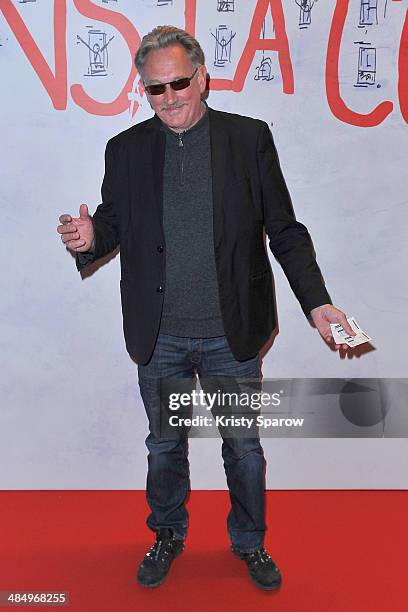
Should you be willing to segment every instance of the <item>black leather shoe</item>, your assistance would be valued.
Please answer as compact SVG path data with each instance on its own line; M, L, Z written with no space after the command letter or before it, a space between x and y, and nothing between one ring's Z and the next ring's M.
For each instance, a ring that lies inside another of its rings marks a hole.
M137 575L137 582L144 587L156 587L162 584L166 578L172 562L184 549L184 539L175 538L173 531L169 528L159 530L156 535L156 541L152 546L145 556L139 567Z
M279 588L282 582L282 578L279 570L275 563L264 548L259 549L251 553L242 553L232 548L232 552L241 559L245 561L251 578L258 588L265 590L273 590Z

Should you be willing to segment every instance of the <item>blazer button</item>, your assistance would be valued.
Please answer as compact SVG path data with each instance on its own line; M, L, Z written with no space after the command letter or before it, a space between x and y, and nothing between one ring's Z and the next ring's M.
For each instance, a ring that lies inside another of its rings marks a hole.
M159 293L163 293L163 285L162 287L161 285L157 287L156 291Z
M162 253L164 249L162 245L158 245L157 247L157 251L160 253Z

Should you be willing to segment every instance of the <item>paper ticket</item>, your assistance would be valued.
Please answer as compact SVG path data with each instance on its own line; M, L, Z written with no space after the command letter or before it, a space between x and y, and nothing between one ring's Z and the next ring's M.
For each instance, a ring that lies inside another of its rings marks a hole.
M344 329L341 324L330 324L332 335L336 344L346 344L351 347L354 347L364 343L373 340L370 336L363 331L357 323L354 317L349 317L347 320L352 328L356 332L356 336L350 336Z

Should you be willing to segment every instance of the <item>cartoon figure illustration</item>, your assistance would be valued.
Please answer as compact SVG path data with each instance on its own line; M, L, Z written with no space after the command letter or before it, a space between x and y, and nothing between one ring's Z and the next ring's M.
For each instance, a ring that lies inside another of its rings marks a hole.
M216 34L211 33L215 40L215 56L214 65L219 67L223 67L227 62L231 62L231 43L236 34L236 32L233 33L232 30L228 30L227 25L219 25L216 30Z
M358 70L356 87L367 87L371 85L375 84L376 78L376 48L364 46L359 47Z
M304 29L308 27L311 23L311 15L312 9L314 5L317 0L295 0L296 4L300 7L299 22L299 28Z
M113 35L108 41L106 33L100 30L89 30L88 35L88 43L82 39L78 34L77 36L77 40L83 43L89 50L89 59L88 74L84 76L107 76L108 58L108 54L107 47L114 37Z
M361 0L360 11L359 26L364 27L369 25L378 24L378 15L377 11L378 7L378 0Z
M235 8L234 3L235 5L235 0L228 0L230 1L222 0L217 0L217 11L220 12L234 12Z
M256 67L256 73L253 80L264 80L268 81L273 80L274 76L272 73L272 61L270 57L263 57L259 66Z
M256 67L256 72L253 80L261 80L268 81L273 80L274 76L272 73L272 61L270 57L265 57L265 52L266 51L262 50L262 59L259 66ZM265 40L265 19L262 26L262 33L261 38Z

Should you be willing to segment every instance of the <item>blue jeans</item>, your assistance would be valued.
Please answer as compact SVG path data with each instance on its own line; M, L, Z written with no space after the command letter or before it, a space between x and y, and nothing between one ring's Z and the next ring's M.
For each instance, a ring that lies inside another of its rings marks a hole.
M246 377L261 380L258 355L242 363L235 359L224 336L209 338L186 338L160 334L148 365L138 365L139 386L149 422L150 433L146 439L148 451L147 500L151 510L146 524L155 531L165 527L171 527L177 537L184 538L188 528L188 514L184 503L189 490L188 435L180 435L174 439L160 438L160 411L159 380L166 378L191 379L191 389L195 384L196 372L201 382L206 377ZM257 430L253 437L229 437L220 427L220 432L223 438L222 455L230 495L231 507L227 520L227 526L232 545L238 552L251 552L263 546L265 527L265 461Z

